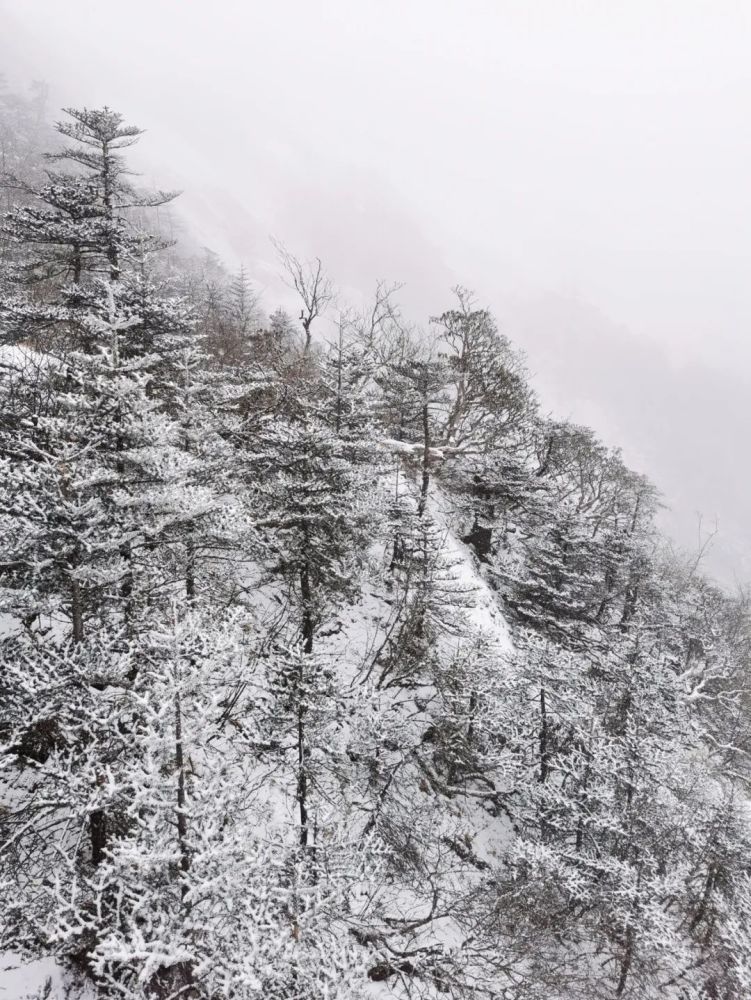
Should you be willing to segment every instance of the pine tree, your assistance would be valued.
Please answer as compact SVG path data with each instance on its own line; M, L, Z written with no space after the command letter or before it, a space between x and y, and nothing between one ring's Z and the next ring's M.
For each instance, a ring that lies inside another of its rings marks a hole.
M50 208L50 187L41 191L42 208L35 214L41 265L66 284L49 284L46 303L23 292L5 303L4 321L11 342L21 331L34 346L14 350L19 363L4 374L1 390L7 402L0 439L6 477L4 519L12 543L3 564L4 606L17 623L17 634L2 648L11 709L3 721L12 785L33 782L40 792L19 810L25 822L17 844L22 853L35 843L42 859L53 850L61 828L74 838L66 841L66 875L58 893L37 894L26 912L13 911L6 923L10 941L29 950L56 951L59 943L50 929L60 919L65 896L102 867L123 831L127 816L127 784L113 789L108 776L132 757L130 740L136 716L122 717L121 701L144 669L138 652L159 610L170 603L176 575L167 553L174 552L175 531L207 515L207 497L177 496L193 465L176 412L185 393L174 389L179 355L190 335L186 316L178 304L163 300L145 271L143 251L154 243L128 226L125 209L164 200L138 198L124 180L127 170L116 151L132 143L140 133L108 110L71 113L75 124L58 127L72 142L55 158L79 164L89 174L59 180L77 199L74 219ZM112 914L108 907L98 909L98 927L84 927L63 953L86 969ZM28 681L14 664L29 664L30 676L42 677L55 663L56 683L37 680L38 692L29 700ZM33 234L21 209L10 214L16 236L26 247ZM33 867L16 868L18 887L33 885ZM179 579L188 573L183 559ZM86 227L88 243L78 239ZM91 904L91 885L83 895Z

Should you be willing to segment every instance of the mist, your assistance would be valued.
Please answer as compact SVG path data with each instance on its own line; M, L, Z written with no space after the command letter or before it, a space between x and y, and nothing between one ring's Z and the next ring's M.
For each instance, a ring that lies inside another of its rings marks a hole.
M401 297L410 316L421 323L446 306L453 283L469 286L496 314L504 332L526 351L544 407L591 426L664 491L666 527L680 545L695 547L698 531L720 527L706 566L728 584L750 576L746 496L751 483L744 447L751 429L748 265L751 258L751 136L747 127L751 108L751 16L737 3L428 2L244 4L132 0L125 9L83 0L1 0L0 70L15 88L39 78L48 82L52 107L108 104L148 131L134 158L146 182L183 190L174 213L197 244L213 248L232 268L243 262L271 308L281 294L271 234L302 254L321 256L347 300L362 301L378 278L404 282Z

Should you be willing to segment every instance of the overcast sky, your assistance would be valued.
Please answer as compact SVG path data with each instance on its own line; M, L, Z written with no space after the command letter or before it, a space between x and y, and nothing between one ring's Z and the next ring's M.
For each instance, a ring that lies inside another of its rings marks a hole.
M198 241L219 251L232 265L243 259L274 307L272 233L301 254L322 256L345 293L357 301L380 278L404 281L404 301L416 320L442 310L452 283L470 285L496 312L504 329L526 349L544 400L559 414L590 423L662 486L673 509L668 524L684 544L693 541L696 510L719 520L722 534L712 567L726 579L751 578L748 445L751 423L751 0L579 0L265 0L129 0L124 5L91 0L0 0L0 68L14 86L44 78L57 104L111 105L148 131L136 154L147 181L184 189L179 210Z

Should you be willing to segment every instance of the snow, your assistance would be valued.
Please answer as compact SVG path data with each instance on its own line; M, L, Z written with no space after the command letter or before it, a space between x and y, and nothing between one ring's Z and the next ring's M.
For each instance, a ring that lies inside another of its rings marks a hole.
M476 558L469 547L459 540L455 533L447 527L448 519L446 511L450 509L448 501L442 495L440 490L436 490L434 498L429 505L430 512L446 526L443 547L444 555L454 564L454 572L459 586L473 592L472 604L465 613L470 622L474 625L480 634L489 636L496 646L498 653L507 655L512 652L513 647L509 628L505 618L498 605L498 597L479 572Z
M22 962L13 952L0 952L0 1000L26 1000L43 990L49 981L51 988L48 1000L68 1000L70 983L66 981L67 977L53 959L47 958L27 963Z

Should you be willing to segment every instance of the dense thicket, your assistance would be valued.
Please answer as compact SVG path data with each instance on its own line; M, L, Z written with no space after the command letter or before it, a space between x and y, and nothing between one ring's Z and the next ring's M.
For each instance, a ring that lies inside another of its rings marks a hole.
M737 1000L751 995L751 883L748 872L749 618L744 599L724 593L662 541L654 526L658 492L585 428L545 417L517 352L464 288L424 331L409 327L397 308L398 287L381 284L363 315L343 308L319 260L308 264L280 247L281 263L302 304L299 325L280 309L266 316L244 271L229 277L216 259L169 255L149 228L148 212L172 196L139 192L124 157L141 133L111 110L68 109L49 156L38 155L39 107L5 98L0 111L5 177L0 284L0 696L0 946L27 959L50 955L99 997L306 1000L379 996Z

